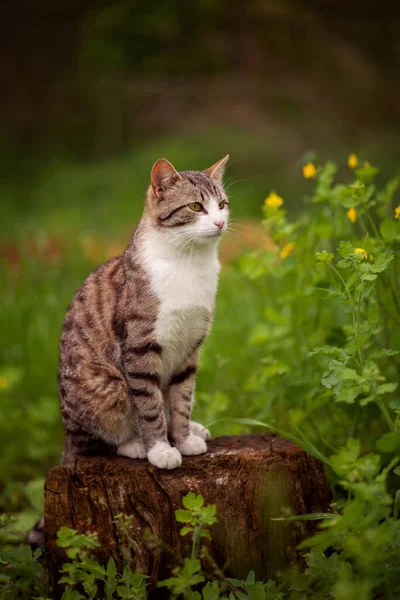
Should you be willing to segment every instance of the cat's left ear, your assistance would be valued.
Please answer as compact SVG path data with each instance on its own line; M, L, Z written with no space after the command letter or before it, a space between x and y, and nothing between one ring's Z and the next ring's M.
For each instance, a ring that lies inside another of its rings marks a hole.
M182 179L182 177L168 160L161 158L153 165L151 175L151 183L154 194L157 196L159 195L163 188L172 178L177 177L178 179Z
M222 182L226 164L229 159L229 155L226 156L204 171L204 173L221 185Z

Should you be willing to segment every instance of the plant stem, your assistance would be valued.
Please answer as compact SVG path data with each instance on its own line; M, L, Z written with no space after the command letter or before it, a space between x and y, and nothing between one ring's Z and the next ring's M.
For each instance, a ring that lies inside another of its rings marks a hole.
M346 284L343 278L335 267L329 263L327 263L334 273L337 275L341 282L344 288L345 294L346 292L349 298L352 313L353 321L353 326L356 327L356 319L354 309L354 305L352 297L350 293L346 288Z
M377 404L381 410L384 417L391 431L394 432L395 428L394 424L382 399L377 396L375 398Z
M369 212L370 211L365 210L365 213L367 216L374 232L375 234L378 238L382 238L382 237L376 226L376 225Z
M362 294L361 289L359 293L359 294L357 310L357 316L356 320L357 320L356 332L357 340L359 339L360 316L360 311ZM362 367L364 362L364 358L362 350L362 348L359 348L358 352L360 361Z
M196 558L197 545L199 528L200 527L196 526L193 532L193 540L192 547L191 558L192 560Z

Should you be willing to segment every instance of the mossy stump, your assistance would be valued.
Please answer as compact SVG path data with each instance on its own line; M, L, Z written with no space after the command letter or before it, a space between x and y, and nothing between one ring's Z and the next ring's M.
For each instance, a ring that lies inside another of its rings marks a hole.
M191 491L204 496L206 504L216 503L218 522L211 528L212 540L208 551L227 576L245 578L250 570L254 570L258 579L265 580L275 575L276 571L294 567L299 561L298 543L315 528L315 522L274 521L270 518L282 516L282 510L287 507L294 515L328 510L331 497L322 463L302 450L289 440L269 434L220 437L208 443L208 453L201 456L185 458L181 467L171 471L157 469L145 460L132 460L121 457L79 457L73 467L55 467L47 476L45 490L45 544L51 582L54 586L60 576L59 568L66 559L65 551L56 545L56 533L63 526L74 528L80 533L97 532L101 546L93 554L104 565L112 555L120 567L130 551L132 570L138 569L150 576L151 585L168 576L181 557L190 555L190 536L180 537L181 525L174 519L174 511L182 506L182 497ZM133 533L129 551L116 526L115 517L121 513L132 516ZM147 529L170 550L151 549L144 535Z

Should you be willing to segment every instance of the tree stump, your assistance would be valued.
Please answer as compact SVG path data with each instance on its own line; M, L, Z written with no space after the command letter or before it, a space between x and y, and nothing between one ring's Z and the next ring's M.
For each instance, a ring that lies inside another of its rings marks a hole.
M59 578L59 570L66 557L64 550L56 546L56 532L64 525L75 529L82 533L97 531L101 547L93 554L104 565L112 555L119 566L123 563L124 547L120 543L114 517L121 513L132 516L134 539L130 549L132 570L137 569L150 576L151 585L170 575L172 569L182 556L189 556L191 544L189 537L181 537L180 532L182 525L176 522L173 511L182 507L182 497L191 491L204 496L206 504L216 504L218 521L211 529L212 541L209 552L220 567L225 566L225 575L245 579L250 570L254 570L258 579L263 580L275 576L276 572L293 566L299 563L298 543L313 531L316 522L272 521L272 517L282 516L282 510L287 507L294 514L300 514L327 511L331 498L322 463L302 450L289 440L269 434L220 437L208 443L208 453L201 456L185 458L181 467L171 471L157 469L145 460L133 460L121 457L79 457L73 467L56 467L47 476L45 488L45 541L51 582L55 585ZM143 536L146 529L171 548L173 552L161 552L150 549Z

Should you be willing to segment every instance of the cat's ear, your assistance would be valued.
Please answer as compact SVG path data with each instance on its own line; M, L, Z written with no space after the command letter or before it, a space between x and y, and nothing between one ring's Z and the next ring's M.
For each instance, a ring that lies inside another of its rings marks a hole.
M229 155L226 156L220 160L204 171L204 173L214 180L220 184L222 183L226 164L229 158Z
M151 183L154 194L158 196L159 194L171 178L176 177L182 179L181 175L180 175L169 161L163 158L161 158L153 165L151 175Z

